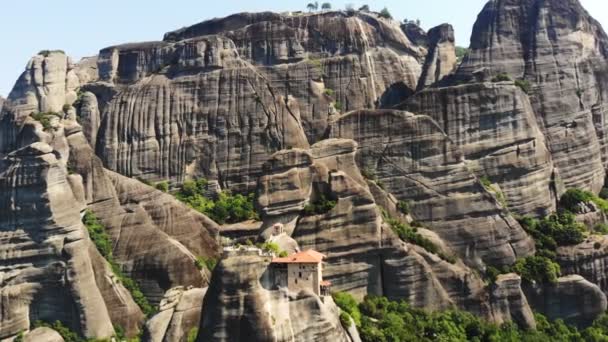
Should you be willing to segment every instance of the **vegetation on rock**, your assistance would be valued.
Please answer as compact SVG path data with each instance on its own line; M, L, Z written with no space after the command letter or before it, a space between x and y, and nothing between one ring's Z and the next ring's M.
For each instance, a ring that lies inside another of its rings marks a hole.
M204 268L206 268L210 271L212 272L217 265L218 261L217 259L213 258L209 258L198 256L195 260L195 264L198 269L201 270Z
M550 321L542 315L535 314L537 329L522 329L512 323L507 323L499 325L488 322L470 313L457 310L450 310L438 312L432 312L421 309L414 308L404 301L390 301L386 297L368 296L359 304L347 293L336 293L333 298L342 311L353 317L360 317L354 321L359 330L363 342L413 341L548 341L606 341L608 337L608 316L604 315L600 317L589 327L581 331L575 327L565 324L562 320Z
M325 195L321 195L319 199L306 205L303 210L304 215L308 216L325 214L330 211L336 206L337 202L334 200L328 199Z
M102 256L106 259L110 266L112 271L117 278L130 293L133 299L147 317L151 315L155 312L155 308L151 305L141 291L138 284L132 279L126 276L116 261L114 260L112 252L112 241L105 228L98 219L93 212L87 210L83 218L83 222L89 233L90 238Z
M176 198L185 203L194 209L204 214L219 224L242 222L248 220L258 220L259 216L255 210L254 201L254 194L252 193L246 196L239 194L233 195L227 191L219 193L217 199L211 199L205 196L205 192L208 181L203 179L185 181L176 195Z
M52 112L40 112L36 113L31 113L30 116L31 117L35 120L41 123L45 131L49 130L52 128L51 123L51 118L54 116L59 118L63 118L60 114Z
M383 212L385 221L390 225L392 229L399 237L402 240L409 243L414 244L423 248L427 251L431 253L435 254L444 260L450 263L455 263L456 261L455 256L448 255L442 252L440 248L436 246L433 242L423 236L419 233L417 228L413 228L406 224L388 216L385 212Z
M512 79L509 75L504 73L501 73L493 77L491 81L494 82L499 82L512 81Z

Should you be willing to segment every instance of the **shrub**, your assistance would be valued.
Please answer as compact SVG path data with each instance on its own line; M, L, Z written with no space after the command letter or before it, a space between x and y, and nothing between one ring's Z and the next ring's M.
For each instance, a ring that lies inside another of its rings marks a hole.
M388 8L385 7L380 11L379 16L386 19L391 19L393 18Z
M512 79L509 75L504 73L501 73L493 77L491 81L494 82L499 82L512 81Z
M339 316L340 320L341 323L344 328L346 328L350 327L351 323L351 316L347 313L343 311L341 311Z
M578 189L569 189L561 196L560 203L561 207L572 212L576 212L579 204L591 202L593 198L593 194L589 193L589 192Z
M254 194L243 195L239 194L233 195L228 192L221 192L215 200L205 197L205 192L207 184L207 180L203 179L199 179L194 181L188 181L184 182L180 189L176 194L176 198L185 203L194 209L204 214L219 224L244 222L251 219L258 220L259 216L255 210L254 201Z
M73 107L69 104L64 104L62 108L62 110L65 114L66 113Z
M198 256L195 260L195 266L200 270L204 269L202 268L207 268L208 270L212 272L217 265L218 262L217 259Z
M608 224L602 223L601 223L594 226L593 231L595 233L603 235L608 235Z
M334 200L328 199L325 195L321 195L320 198L313 202L306 205L303 210L303 214L307 216L317 215L321 215L326 213L332 210L338 203Z
M195 342L198 335L199 329L195 327L196 328L192 328L188 333L187 338L187 342Z
M340 309L351 317L352 317L357 327L361 326L361 315L357 301L349 293L343 292L337 292L332 294L333 299L336 304ZM349 323L345 324L343 322L343 326L349 326L350 324L350 320L348 320Z
M369 5L366 4L362 6L359 9L359 11L365 12L369 12L370 10L370 9Z
M601 243L599 242L595 242L594 245L594 249L600 249L601 247Z
M523 280L530 282L535 281L541 283L555 283L561 272L560 266L555 262L546 257L538 256L531 256L523 259L519 259L513 267L513 271L520 275Z
M264 242L261 246L261 248L263 251L272 253L276 255L279 255L281 252L281 250L277 243L271 242Z
M604 187L600 192L598 196L602 199L608 200L608 188Z
M87 210L83 218L83 222L87 229L90 237L99 252L107 261L116 277L131 294L133 299L147 316L152 315L155 311L141 291L138 284L132 279L126 276L122 271L120 267L114 260L112 252L112 242L104 227L95 215L95 214Z
M375 181L377 178L374 170L369 169L365 168L367 169L362 169L361 172L362 175L365 179Z
M324 90L324 94L326 94L328 96L334 96L335 93L334 90L330 89L331 88L327 88Z
M24 334L23 330L20 330L16 337L13 340L13 342L23 342L24 340Z
M486 269L485 273L485 277L488 281L490 284L494 284L496 282L498 275L502 274L501 273L501 271L494 267L490 266L489 265Z
M163 181L155 184L155 187L156 189L166 193L169 189L169 185L168 181Z
M515 80L515 85L521 89L521 90L527 94L529 94L530 90L531 90L531 86L528 80Z
M410 226L392 218L386 216L385 213L385 218L386 222L390 225L393 231L398 235L400 239L406 242L417 245L425 249L425 250L438 256L442 259L452 264L456 262L455 256L445 255L434 243L417 232L417 229Z
M342 108L342 103L339 101L335 101L334 106L335 109L339 111L340 111L344 108Z
M470 51L468 48L457 46L455 49L457 60L459 62L460 62L468 55Z
M410 213L410 203L407 201L399 201L397 204L397 208L402 214L407 215Z
M51 124L51 120L52 116L55 116L59 118L63 118L60 114L51 112L40 112L38 113L31 113L30 116L31 117L42 124L44 130L47 131L51 129L52 128Z
M521 218L520 222L522 226L535 240L537 250L544 250L555 251L558 246L574 245L580 243L584 240L584 236L585 226L575 221L575 215L568 212L560 212L538 220L528 217Z

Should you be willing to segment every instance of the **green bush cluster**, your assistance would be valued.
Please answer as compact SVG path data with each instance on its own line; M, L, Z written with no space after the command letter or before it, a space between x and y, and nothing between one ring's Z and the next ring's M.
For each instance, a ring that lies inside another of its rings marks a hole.
M194 209L204 214L219 224L243 222L250 219L259 220L259 217L255 210L254 201L254 194L252 193L246 196L239 194L233 195L228 192L221 192L215 200L205 197L205 193L207 182L205 179L185 181L175 196L181 201L185 203Z
M52 128L51 123L51 116L55 116L61 119L62 117L60 114L52 112L43 112L33 113L33 111L30 115L33 119L41 123L45 131L49 130Z
M280 257L285 257L289 254L285 251L281 250L278 244L273 242L265 242L262 244L258 244L258 247L263 250L263 251L272 253Z
M458 64L459 63L469 54L470 50L470 49L464 47L458 46L457 45L455 49L457 60Z
M95 214L87 210L83 218L83 222L89 233L90 238L100 253L109 263L114 274L123 285L131 294L132 298L141 309L144 314L148 316L152 315L155 311L154 307L151 305L141 291L138 284L132 279L126 276L122 271L120 267L113 258L112 247L112 242L104 227L95 215Z
M324 91L324 93L328 96L333 97L335 95L335 91L333 89L327 88Z
M399 237L403 241L417 245L423 248L427 251L431 253L435 254L444 260L450 263L455 263L456 261L455 257L444 253L434 243L417 232L417 228L413 228L408 225L390 217L384 213L385 221L390 225L392 229Z
M339 101L335 101L334 104L334 108L338 111L342 111L343 107L341 102Z
M501 73L493 77L491 81L494 82L499 82L512 81L512 79L509 75L504 73Z
M155 186L156 189L166 193L169 191L169 185L168 181L163 181L156 183Z
M195 342L198 335L199 329L195 327L196 328L192 328L188 333L187 338L187 342Z
M218 260L214 258L209 258L198 256L195 260L195 266L200 270L204 269L202 268L207 268L208 270L212 272L216 266L218 262Z
M513 271L521 276L523 280L530 282L547 283L555 283L560 275L561 271L559 264L558 264L549 258L544 256L531 256L518 260L512 268Z
M388 8L384 7L379 13L379 16L386 19L391 19L393 18L392 15L388 9Z
M325 195L321 195L320 198L313 202L306 205L303 210L303 214L307 216L318 215L324 214L332 210L338 203L334 200L328 199Z
M411 208L410 203L407 201L399 201L397 204L397 208L402 214L406 215L410 214Z
M531 85L529 81L519 79L514 81L515 85L521 89L521 90L527 94L529 94L529 93L531 89Z
M583 224L576 221L575 216L571 213L566 211L562 211L548 216L541 219L537 219L526 217L519 219L520 223L527 232L534 238L536 245L538 251L546 250L553 252L560 246L574 245L583 242L585 237L584 233L586 229Z
M487 177L483 176L485 177L480 177L479 180L483 187L494 194L499 202L505 209L508 207L507 204L504 194L493 186L491 181Z
M576 213L577 212L577 208L580 203L589 203L591 202L597 205L603 212L608 213L608 201L590 192L579 189L568 189L562 196L559 203L561 208L568 211Z
M550 321L545 317L539 314L535 314L537 325L536 329L521 329L511 322L500 325L490 323L473 314L457 310L450 310L438 312L431 312L421 309L414 308L404 301L389 301L386 297L368 296L358 306L350 294L334 294L334 300L341 310L353 317L357 316L360 318L357 324L363 342L432 341L536 341L540 342L567 341L608 341L608 316L604 315L597 319L592 326L584 330L580 331L575 327L565 324L562 320Z

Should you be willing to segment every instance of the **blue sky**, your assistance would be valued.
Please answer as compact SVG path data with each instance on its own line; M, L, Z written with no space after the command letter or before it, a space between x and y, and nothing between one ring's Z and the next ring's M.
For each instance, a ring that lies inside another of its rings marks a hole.
M78 1L74 0L35 0L23 1L5 0L2 5L2 16L0 20L0 30L3 38L0 47L0 95L6 97L31 56L43 49L62 49L75 59L96 54L103 47L121 43L162 39L163 34L168 31L193 24L206 19L228 15L236 12L272 10L276 11L303 10L309 1L279 0L255 0L251 1L233 0L214 1L202 0L175 0L169 1L131 0ZM355 1L336 0L331 2L334 8L344 8L347 3L351 3L357 7L366 3L375 11L387 6L396 19L420 19L425 30L447 21L455 26L458 45L468 46L471 29L476 17L487 0L401 0ZM608 0L582 0L583 4L604 26L608 28Z

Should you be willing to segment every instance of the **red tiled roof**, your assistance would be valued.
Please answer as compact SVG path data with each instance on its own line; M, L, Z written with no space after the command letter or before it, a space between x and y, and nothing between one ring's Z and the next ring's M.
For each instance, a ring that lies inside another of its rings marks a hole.
M320 286L328 287L332 286L332 282L330 281L325 280L327 281L322 281L320 282Z
M295 253L286 257L280 258L274 258L271 263L321 263L326 256L323 254L313 250L308 250L303 252Z

